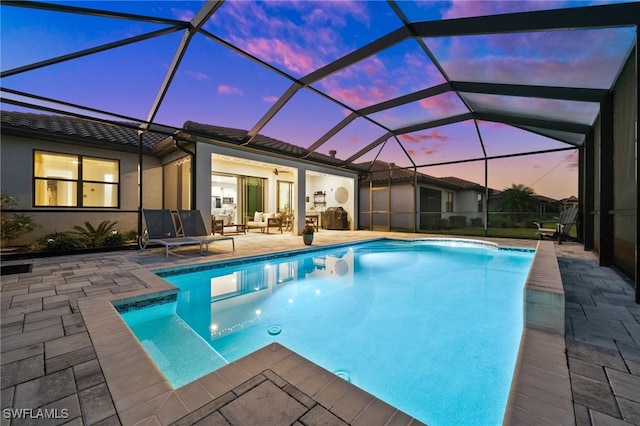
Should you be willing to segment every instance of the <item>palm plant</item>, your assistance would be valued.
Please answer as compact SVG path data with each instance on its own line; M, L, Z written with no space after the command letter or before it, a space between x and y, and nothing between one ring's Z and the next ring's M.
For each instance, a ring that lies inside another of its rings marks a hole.
M86 221L84 227L74 225L72 233L79 236L89 247L96 247L101 245L105 238L112 234L117 223L116 221L112 221L104 220L95 228L90 222Z
M502 212L506 212L511 213L503 217L505 221L512 223L521 222L525 220L525 215L522 213L536 213L539 209L539 200L534 197L535 194L533 189L522 184L512 184L512 186L502 192L500 202L497 209Z
M538 210L539 201L534 196L535 194L533 189L522 184L512 184L512 186L502 192L499 207L499 211L516 212L537 212Z

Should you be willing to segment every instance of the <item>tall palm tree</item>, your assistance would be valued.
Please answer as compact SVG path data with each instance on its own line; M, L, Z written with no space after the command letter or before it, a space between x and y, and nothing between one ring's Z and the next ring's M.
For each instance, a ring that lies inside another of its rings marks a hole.
M539 201L534 196L535 194L533 189L522 184L513 184L510 188L504 190L500 196L499 211L519 213L526 212L537 212L539 207Z

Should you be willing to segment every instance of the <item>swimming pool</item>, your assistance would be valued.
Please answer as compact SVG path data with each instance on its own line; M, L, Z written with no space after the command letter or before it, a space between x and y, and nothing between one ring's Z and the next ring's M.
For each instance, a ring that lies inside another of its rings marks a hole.
M308 254L258 260L250 263L231 262L221 267L162 271L164 278L181 289L176 302L122 315L173 385L177 387L270 343L276 341L413 416L430 424L501 424L522 331L522 292L533 254L531 250L505 250L483 243L440 240L395 241L387 240L312 252Z

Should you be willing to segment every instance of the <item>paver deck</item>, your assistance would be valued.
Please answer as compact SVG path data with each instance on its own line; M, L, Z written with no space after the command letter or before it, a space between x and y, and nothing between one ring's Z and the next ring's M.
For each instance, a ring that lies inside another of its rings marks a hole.
M304 247L301 238L285 234L249 234L236 237L236 252L220 244L213 244L207 256L200 256L196 248L173 249L168 260L160 249L15 260L4 264L33 263L31 273L2 276L1 309L1 393L2 425L19 424L127 425L132 424L295 424L417 424L415 420L378 400L278 345L261 350L234 366L214 373L218 376L196 381L175 391L162 381L125 397L113 391L121 384L131 382L116 367L122 363L130 363L146 378L158 373L152 365L134 355L141 346L131 345L123 350L110 342L123 340L122 331L101 324L103 313L90 314L100 301L148 291L149 285L145 271L154 268L226 259ZM612 269L599 267L596 257L577 244L565 244L555 246L565 295L565 339L551 338L535 330L527 330L532 380L518 392L520 410L509 423L517 424L542 402L529 400L527 386L536 387L536 375L553 374L553 365L544 367L552 372L539 373L536 364L538 357L553 353L567 362L571 394L559 396L573 400L573 413L567 413L551 392L545 402L548 423L565 424L575 418L575 425L640 424L640 306L633 302L634 289L627 280ZM323 230L315 234L314 246L385 236L411 237L415 235L367 232L329 231ZM503 245L535 247L536 241L488 239Z

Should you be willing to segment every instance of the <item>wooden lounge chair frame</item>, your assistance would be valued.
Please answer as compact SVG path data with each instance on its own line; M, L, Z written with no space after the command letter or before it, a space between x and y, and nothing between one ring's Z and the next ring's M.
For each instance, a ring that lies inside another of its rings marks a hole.
M561 244L563 238L567 239L570 230L577 217L578 210L577 206L564 210L560 213L556 224L556 228L543 228L541 223L537 222L533 222L537 225L538 229L536 233L540 238L542 240L544 236L557 239L559 244Z

